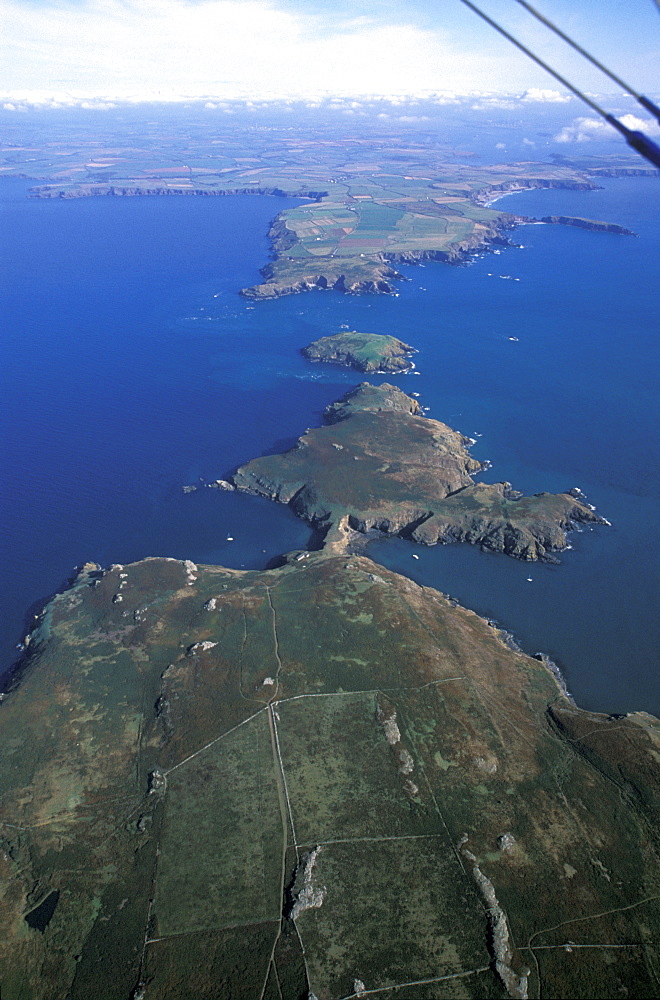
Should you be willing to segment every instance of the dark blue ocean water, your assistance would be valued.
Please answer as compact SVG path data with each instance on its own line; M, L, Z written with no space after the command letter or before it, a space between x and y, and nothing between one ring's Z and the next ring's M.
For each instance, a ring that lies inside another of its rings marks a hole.
M527 652L545 651L559 663L579 704L604 711L660 710L660 685L655 661L656 557L654 548L657 436L653 396L660 238L660 185L655 179L606 180L604 190L591 193L546 191L508 197L500 207L530 214L566 213L613 220L639 232L639 239L547 226L523 226L513 235L525 247L477 257L470 267L411 267L397 297L351 297L319 292L251 305L235 293L258 279L258 268L267 258L266 223L291 201L267 198L26 200L23 181L1 182L3 352L1 413L3 437L2 663L13 661L27 610L60 586L76 564L126 562L148 555L168 555L244 567L262 566L277 553L305 544L310 531L281 505L206 489L183 495L182 485L223 476L254 455L282 449L307 427L319 424L323 407L359 380L351 371L309 365L298 354L301 345L346 326L396 335L418 347L418 374L397 379L406 391L418 391L430 414L479 439L473 453L494 463L485 480L507 479L524 492L581 487L614 526L575 533L560 566L527 565L460 545L423 550L394 539L371 547L373 557L453 596L512 630Z

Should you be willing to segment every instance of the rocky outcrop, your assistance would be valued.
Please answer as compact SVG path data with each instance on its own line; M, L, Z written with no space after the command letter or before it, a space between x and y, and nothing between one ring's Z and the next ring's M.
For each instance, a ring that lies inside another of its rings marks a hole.
M375 386L367 382L362 382L359 386L349 391L337 401L327 406L324 412L325 421L333 425L361 411L379 412L390 411L417 416L423 416L423 410L417 400L409 396L397 387L386 383L379 386ZM467 444L469 440L461 435L463 443Z
M528 498L510 489L510 483L475 484L444 500L435 513L415 528L411 535L414 541L428 545L452 542L465 542L478 545L484 549L505 554L527 561L558 562L551 553L566 548L566 533L585 523L606 523L588 505L568 493L558 494L540 493Z
M354 277L349 272L331 264L320 270L303 272L299 277L295 277L299 270L290 265L285 270L292 281L281 278L275 264L269 264L260 270L266 281L257 285L241 289L240 295L251 300L270 299L308 291L329 289L350 294L370 293L391 294L395 291L393 281L402 277L395 270L387 266L384 259L374 264L368 277Z
M513 956L511 945L511 937L507 915L497 899L493 883L482 871L477 863L477 858L465 845L468 840L468 835L464 834L459 843L462 855L472 864L472 873L486 904L491 931L490 940L496 971L508 994L514 1000L528 1000L528 980L530 969L525 967L519 975L512 968Z
M637 235L632 231L619 225L602 221L562 215L555 215L551 216L546 216L537 221L548 224L558 224L570 226L598 232L605 232L622 235Z

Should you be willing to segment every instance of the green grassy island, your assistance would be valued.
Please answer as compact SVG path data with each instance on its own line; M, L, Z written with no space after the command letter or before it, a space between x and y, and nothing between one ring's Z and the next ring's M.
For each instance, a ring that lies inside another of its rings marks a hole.
M311 361L333 362L345 365L366 373L384 372L399 373L412 370L414 365L410 357L416 350L393 336L347 331L335 335L321 338L301 350L302 354Z

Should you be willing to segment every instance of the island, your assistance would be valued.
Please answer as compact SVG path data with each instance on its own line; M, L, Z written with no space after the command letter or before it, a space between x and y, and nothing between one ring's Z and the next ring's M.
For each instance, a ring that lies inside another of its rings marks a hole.
M411 371L415 365L409 358L417 351L393 336L347 331L334 335L321 338L302 349L302 354L310 361L334 362L345 365L366 373L388 372L393 374Z
M525 560L557 561L553 553L566 547L566 531L582 523L606 523L575 489L559 494L540 493L526 498L505 482L488 485L474 482L471 475L486 468L468 454L469 439L439 421L425 417L417 401L394 386L363 383L325 410L326 426L309 430L285 453L257 458L238 469L229 481L236 489L285 503L322 533L326 544L342 547L355 532L366 533L375 530L388 534L397 534L425 545L463 541Z

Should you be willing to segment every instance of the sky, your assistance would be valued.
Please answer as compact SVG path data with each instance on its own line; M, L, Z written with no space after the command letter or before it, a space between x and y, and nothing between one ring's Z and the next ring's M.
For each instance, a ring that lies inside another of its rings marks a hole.
M0 100L11 101L158 100L244 97L266 99L334 94L351 95L492 92L563 95L563 88L486 25L458 0L57 0L0 0ZM660 12L654 0L535 0L535 6L636 89L653 95L660 93ZM621 91L533 19L515 0L477 0L478 4L578 86L595 94Z

